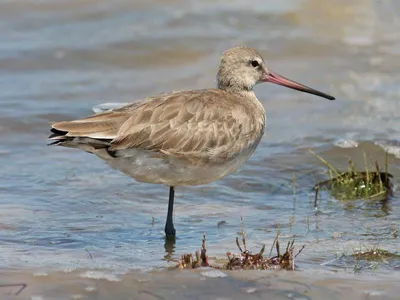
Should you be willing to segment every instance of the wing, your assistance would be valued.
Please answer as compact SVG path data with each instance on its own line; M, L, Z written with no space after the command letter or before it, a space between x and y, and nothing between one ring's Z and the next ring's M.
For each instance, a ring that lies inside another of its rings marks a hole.
M84 119L76 121L59 123L52 125L56 130L67 131L66 136L78 136L90 138L104 138L111 139L109 151L122 154L132 148L147 150L157 153L164 154L196 160L224 160L232 156L239 154L242 149L249 147L249 144L256 142L257 138L263 130L263 125L248 106L244 105L242 99L221 90L204 90L200 91L185 91L162 95L131 104Z

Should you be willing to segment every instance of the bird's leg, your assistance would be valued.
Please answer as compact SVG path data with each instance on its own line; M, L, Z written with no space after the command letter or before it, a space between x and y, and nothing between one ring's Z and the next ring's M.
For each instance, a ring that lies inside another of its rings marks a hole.
M176 232L173 223L173 215L174 195L174 187L170 186L169 199L168 210L165 228L165 233L167 238L175 238Z

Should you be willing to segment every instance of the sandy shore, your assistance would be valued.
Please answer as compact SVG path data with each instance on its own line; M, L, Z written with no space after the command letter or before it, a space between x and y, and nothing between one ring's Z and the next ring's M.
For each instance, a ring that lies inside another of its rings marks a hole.
M71 272L59 271L48 272L41 270L17 270L2 272L0 279L1 286L0 291L1 299L33 299L37 300L62 299L152 299L266 299L397 299L400 292L399 278L380 276L376 278L350 275L336 274L328 272L313 272L309 271L281 272L252 271L228 272L206 268L195 270L177 270L136 271L121 275L95 270L76 270ZM4 286L8 284L13 286Z

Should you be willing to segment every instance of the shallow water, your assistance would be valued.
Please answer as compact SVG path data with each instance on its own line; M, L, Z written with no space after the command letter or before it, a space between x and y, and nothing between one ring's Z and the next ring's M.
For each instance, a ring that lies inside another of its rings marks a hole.
M399 197L395 195L389 202L340 202L323 193L318 211L314 210L311 188L319 180L327 178L324 167L307 149L312 148L338 168L346 168L348 156L352 158L360 168L364 168L364 151L371 169L376 159L384 164L385 150L389 151L389 168L398 186L400 173L400 58L400 6L393 1L296 0L286 1L178 1L105 1L101 0L49 1L12 0L0 2L0 166L0 266L4 269L32 270L38 268L47 272L100 269L119 274L134 270L168 266L184 252L192 252L200 247L202 233L207 232L208 254L221 258L226 251L235 251L234 240L241 227L240 217L244 218L246 232L252 249L257 251L263 243L271 244L278 229L283 240L295 237L298 244L307 246L296 261L302 272L335 272L335 278L346 278L357 269L364 283L377 276L399 278L399 260L389 261L380 265L355 261L343 255L361 247L379 247L393 252L400 251L398 236L400 210ZM75 150L45 146L49 122L79 118L90 114L92 106L105 102L127 102L164 91L213 87L215 83L215 70L220 54L225 48L243 43L258 49L266 57L269 67L279 73L336 96L337 100L333 102L270 85L256 86L256 93L266 108L268 119L268 130L251 160L237 173L210 185L177 189L175 215L178 240L173 248L164 244L163 233L169 191L164 187L138 183L108 167L94 156Z

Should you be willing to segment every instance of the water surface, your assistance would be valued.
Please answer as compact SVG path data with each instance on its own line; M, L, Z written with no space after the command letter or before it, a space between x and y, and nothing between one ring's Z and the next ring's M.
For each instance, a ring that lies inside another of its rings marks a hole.
M209 255L221 258L226 251L235 251L234 240L241 227L239 217L243 217L251 249L257 251L264 242L270 245L279 229L284 241L294 237L299 245L305 244L306 248L296 261L302 272L334 272L339 280L354 273L357 262L342 256L362 247L380 247L393 252L400 251L397 235L400 211L399 197L395 195L389 202L340 202L323 193L318 212L314 209L311 189L316 181L327 178L325 167L307 150L312 148L338 168L346 168L349 156L363 169L365 152L371 169L376 159L382 164L389 150L389 170L395 177L394 183L398 186L400 173L400 34L399 5L394 1L293 0L289 1L179 1L109 1L16 0L0 2L0 166L0 265L3 269L42 270L49 272L99 269L118 274L168 266L182 254L199 248L203 232L207 233ZM50 122L80 118L92 113L91 107L104 102L125 102L171 90L214 87L217 62L222 51L234 45L247 45L258 49L266 57L268 67L283 75L334 95L338 99L333 102L268 84L257 86L256 92L267 111L268 129L255 154L240 171L220 181L205 186L177 188L175 218L178 239L174 247L165 248L163 235L168 193L167 187L138 183L110 168L94 156L72 149L45 147ZM395 260L377 266L367 263L358 271L363 281L382 276L399 279L400 262Z

